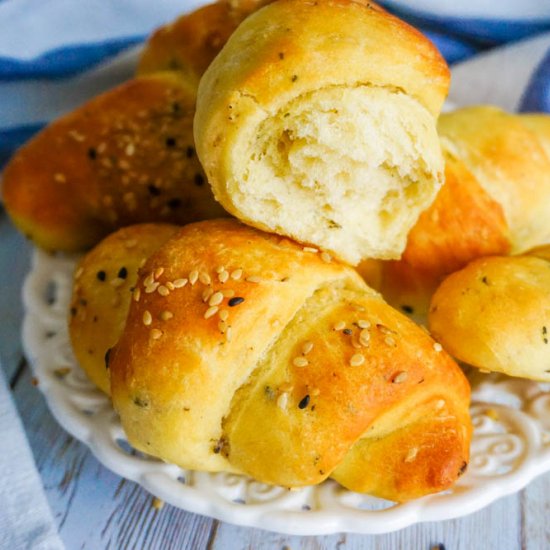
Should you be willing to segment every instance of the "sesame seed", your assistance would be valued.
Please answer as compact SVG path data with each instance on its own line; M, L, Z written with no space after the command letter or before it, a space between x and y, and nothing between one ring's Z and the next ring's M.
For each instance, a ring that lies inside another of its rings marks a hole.
M395 347L396 343L395 339L390 336L386 336L384 340L385 343L389 346Z
M286 409L288 402L288 393L284 392L282 393L281 393L277 399L277 406L281 409Z
M305 342L302 348L302 354L305 355L306 355L311 352L314 346L313 342L309 341Z
M153 497L152 502L152 507L156 510L161 510L164 506L164 501L156 497Z
M367 330L369 329L362 329L359 335L359 343L363 346L367 347L369 345L371 336L369 331Z
M215 291L211 288L208 288L204 290L202 294L202 301L206 303L214 292Z
M229 312L226 310L223 309L219 311L219 316L222 321L226 321L227 320L229 316Z
M320 251L316 248L312 247L305 246L307 247L303 247L303 251L306 252L313 253L317 253Z
M189 281L191 285L193 285L197 282L199 275L198 270L192 270L189 274Z
M436 409L440 410L441 409L445 406L445 400L441 399L442 400L438 400L438 402L436 404Z
M221 291L223 292L224 297L232 298L234 295L235 297L235 291L232 289L225 289Z
M234 280L238 280L241 278L243 271L242 269L235 269L231 274L231 278Z
M163 334L161 330L154 328L156 329L152 329L150 333L150 337L155 340L159 339L162 335Z
M242 297L233 297L229 299L228 303L229 307L234 307L244 302L246 300Z
M171 291L173 291L175 288L174 284L170 281L168 281L165 286Z
M182 288L188 283L188 279L186 278L181 278L173 281L173 283L172 283L175 288Z
M162 296L168 296L170 293L169 289L165 286L164 285L160 285L158 288L158 293Z
M314 397L319 395L320 393L320 392L319 388L313 388L310 393Z
M219 274L220 273L226 270L225 267L226 266L221 265L223 266L218 266L215 270L215 272Z
M414 461L414 460L416 457L418 452L418 448L413 448L409 449L408 453L404 461L407 463Z
M340 331L344 329L346 325L347 324L343 321L339 321L333 326L333 330L338 331Z
M218 278L219 280L222 284L226 282L229 278L229 274L227 271L223 271L218 274Z
M230 326L229 325L226 331L226 339L228 342L231 341L232 337L232 327Z
M408 373L405 371L400 371L393 377L392 382L396 384L399 384L405 382L408 378Z
M141 290L138 288L136 288L133 293L133 298L135 302L139 302L141 295Z
M433 349L437 352L439 353L440 352L444 349L443 348L441 344L437 342L436 341L433 345Z
M158 267L154 272L154 278L156 279L160 277L164 272L165 271L163 267Z
M367 329L371 327L371 323L369 321L361 319L357 323L358 328Z
M209 274L205 272L202 272L199 274L199 278L200 282L206 285L210 285L212 281L211 282L211 278Z
M83 272L83 267L79 267L81 268L78 268L74 275L75 279L79 279Z
M132 156L135 152L135 146L133 143L129 143L126 147L125 152L127 156Z
M226 331L227 327L227 323L223 320L218 322L218 328L222 334Z
M217 313L219 308L217 307L219 306L212 306L207 309L204 315L204 319L208 319Z
M171 312L166 310L161 312L160 317L161 320L166 321L172 319L174 316L175 315Z
M332 259L331 255L328 253L324 251L321 254L321 259L326 263L330 263Z
M149 286L155 282L154 279L154 275L155 274L151 273L144 279L143 284L145 286Z
M382 334L388 335L392 334L393 331L384 325L382 324L376 324L377 328L379 329Z
M306 367L309 363L309 361L305 358L300 356L295 358L294 357L293 364L294 366L299 367Z
M210 298L209 302L208 302L210 306L216 306L220 304L223 300L224 296L223 297L223 293L218 291L213 294Z
M365 357L361 354L355 354L351 357L350 361L350 365L353 367L362 365L365 361Z
M263 280L260 277L256 276L251 276L244 279L248 282L255 283L259 283Z
M159 282L155 282L145 287L145 293L149 294L155 292L159 286Z
M144 325L148 326L151 325L152 321L152 317L151 313L147 310L146 310L143 315L143 321Z
M124 279L120 278L121 277L116 277L110 281L110 285L116 288L120 286L125 283Z
M97 146L96 151L101 154L102 153L106 150L106 144L104 141Z

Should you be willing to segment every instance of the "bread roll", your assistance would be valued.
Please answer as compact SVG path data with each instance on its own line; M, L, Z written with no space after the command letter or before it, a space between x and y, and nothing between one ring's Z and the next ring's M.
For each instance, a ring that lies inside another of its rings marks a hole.
M106 353L117 341L124 327L131 297L138 275L138 271L145 259L164 243L176 232L177 226L166 224L140 224L121 229L105 238L81 259L76 268L70 308L69 330L73 351L80 365L92 382L108 395L110 390L109 374L106 368Z
M483 369L541 381L550 381L550 261L538 257L519 256L515 257L493 257L476 260L460 271L449 276L437 290L431 302L429 322L431 332L453 356L469 364Z
M422 210L432 202L443 180L443 163L434 123L448 89L449 70L432 44L418 32L371 3L342 0L280 0L250 15L237 29L201 79L194 127L197 151L217 199L232 214L251 225L316 245L355 265L364 257L397 258L405 247L406 236Z
M141 271L137 286L139 299L131 303L125 330L110 355L112 398L132 446L185 468L246 473L260 481L294 487L317 483L332 475L346 487L401 501L449 487L463 471L468 460L470 426L468 414L469 386L459 367L420 328L383 302L377 293L369 289L354 270L291 241L254 230L234 220L217 220L188 225L151 256ZM152 283L160 283L155 292L146 292ZM376 470L388 452L393 457Z
M159 221L178 223L223 216L225 212L214 200L194 150L192 128L196 90L176 73L159 73L130 81L91 100L73 112L52 123L18 151L3 173L3 198L7 210L18 228L40 246L48 250L78 251L91 247L109 233L120 227L140 222Z

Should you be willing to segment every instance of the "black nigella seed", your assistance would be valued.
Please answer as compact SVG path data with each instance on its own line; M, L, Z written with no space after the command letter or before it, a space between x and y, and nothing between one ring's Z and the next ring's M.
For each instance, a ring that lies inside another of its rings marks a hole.
M108 348L106 352L104 358L105 362L105 366L108 370L109 366L109 362L110 358L111 348Z
M124 279L127 277L128 273L127 269L126 267L122 267L119 271L118 273L118 277L122 279Z
M202 174L198 173L194 175L194 182L196 186L200 186L199 187L204 185L204 178Z
M176 145L176 139L172 137L168 137L165 141L167 147L175 147Z
M93 148L89 148L88 151L88 156L91 160L95 160L97 157L97 151Z
M347 335L352 335L352 330L348 328L347 328L342 331L342 332Z
M71 315L74 316L76 315L77 311L78 310L74 307L71 307L70 310Z
M188 146L186 150L186 157L188 158L192 158L195 153L194 147Z
M412 314L414 313L414 309L412 306L408 305L402 305L401 308L405 313Z
M244 302L246 300L242 297L234 297L230 299L229 298L228 304L231 308L232 307L236 306Z
M106 272L102 270L96 273L98 274L96 275L98 280L102 281L102 282L106 280Z
M168 207L172 209L176 209L180 207L182 203L181 199L177 198L172 198L174 199L170 199L167 203Z
M156 186L152 184L150 184L149 186L148 184L148 189L149 193L153 196L158 196L161 194L161 190Z
M301 409L305 409L308 405L310 401L310 396L308 393L305 397L304 396L300 402L299 401L298 407Z

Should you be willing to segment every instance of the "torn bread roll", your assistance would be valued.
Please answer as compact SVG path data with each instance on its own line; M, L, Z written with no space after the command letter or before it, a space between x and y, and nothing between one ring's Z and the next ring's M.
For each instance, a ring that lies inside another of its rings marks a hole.
M533 251L533 256L493 257L479 259L445 279L434 295L430 305L429 320L430 331L454 357L483 370L501 372L511 376L522 377L545 382L550 382L550 246Z
M112 398L130 443L140 450L189 469L245 473L261 481L291 487L318 483L331 475L346 487L401 502L450 487L467 466L470 437L469 386L460 369L423 330L385 303L377 293L370 289L353 269L287 239L263 233L230 219L206 221L186 226L148 259L136 284L139 300L132 301L124 333L110 355ZM153 275L165 291L145 292Z
M365 257L396 258L404 250L407 234L422 210L430 204L443 181L443 161L434 124L448 89L449 73L446 64L432 44L418 32L372 3L347 0L281 0L250 15L237 29L201 79L195 121L195 141L199 156L217 200L232 214L251 225L321 247L353 265Z
M165 72L136 78L100 95L52 123L23 146L10 161L3 174L3 198L5 206L16 226L36 244L46 250L77 251L89 248L111 232L123 226L145 222L166 222L182 224L193 221L226 215L223 209L214 199L195 153L192 128L197 90L176 72Z
M69 333L74 354L79 364L92 382L108 395L110 391L109 371L106 367L106 355L119 338L124 327L130 301L138 275L138 270L147 258L176 232L178 226L167 224L140 224L123 228L109 235L84 256L76 266L69 313Z

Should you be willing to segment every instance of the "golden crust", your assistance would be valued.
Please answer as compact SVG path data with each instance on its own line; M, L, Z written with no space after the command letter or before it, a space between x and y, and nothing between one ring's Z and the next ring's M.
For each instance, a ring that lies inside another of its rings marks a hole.
M131 292L136 282L139 268L145 259L175 233L177 226L165 224L141 224L123 228L105 238L81 259L76 268L70 308L69 331L73 350L79 364L94 383L104 392L109 394L109 373L106 367L105 353L117 342L123 330L131 297Z
M110 232L120 227L140 222L161 221L181 224L200 219L223 216L225 212L214 200L194 151L192 129L196 91L175 73L160 73L130 81L91 100L78 109L54 122L19 150L3 172L3 196L7 210L17 226L37 244L48 250L76 251L90 247Z
M518 256L514 257L493 257L476 260L460 271L449 276L436 291L430 306L429 323L431 332L454 357L479 368L542 381L550 381L549 363L550 347L548 333L550 329L550 270L548 261L537 257Z
M443 397L448 400L452 426L444 429L469 434L468 406L469 388L460 370L445 353L438 352L429 336L385 303L367 287L355 271L339 263L322 261L321 255L288 240L256 231L233 220L216 220L186 226L151 257L141 271L137 285L142 290L139 302L132 302L124 333L110 355L112 398L131 443L141 450L188 468L244 472L264 482L295 486L317 483L328 477L356 442L376 423L378 433L390 433L418 420L419 404L433 404ZM399 501L440 489L422 472L427 471L420 461L411 487L388 479L385 488L373 492ZM459 436L449 446L450 461L430 461L431 470L468 460L468 437ZM162 287L175 287L164 295L142 292L153 273ZM338 480L352 488L360 487L356 467L349 474L342 473ZM434 438L438 438L440 424L425 417ZM370 468L368 452L358 459L363 470ZM391 422L391 409L400 407L399 423ZM445 483L448 487L458 476L458 470ZM170 319L162 320L163 311L170 311ZM387 477L398 476L392 469Z

